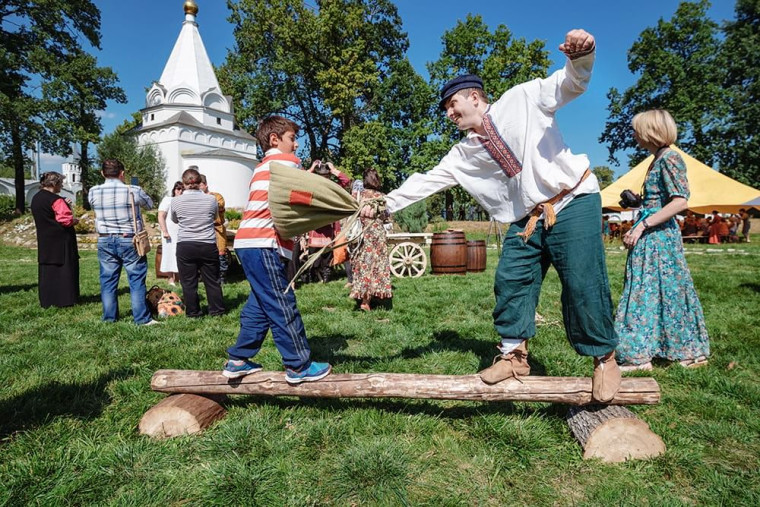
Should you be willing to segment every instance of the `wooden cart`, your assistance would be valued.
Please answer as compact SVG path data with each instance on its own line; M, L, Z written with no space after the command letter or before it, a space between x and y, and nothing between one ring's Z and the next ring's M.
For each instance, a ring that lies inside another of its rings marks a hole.
M394 276L401 278L406 277L417 278L421 276L425 273L427 266L427 256L422 246L429 247L432 241L433 233L388 233L387 238L389 253L390 269Z

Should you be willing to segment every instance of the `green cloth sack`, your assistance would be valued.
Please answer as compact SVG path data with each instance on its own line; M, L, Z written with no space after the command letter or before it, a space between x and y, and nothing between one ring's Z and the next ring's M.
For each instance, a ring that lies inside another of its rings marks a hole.
M275 227L282 238L291 238L335 222L343 218L358 214L359 204L344 188L327 178L276 162L270 162L269 206Z

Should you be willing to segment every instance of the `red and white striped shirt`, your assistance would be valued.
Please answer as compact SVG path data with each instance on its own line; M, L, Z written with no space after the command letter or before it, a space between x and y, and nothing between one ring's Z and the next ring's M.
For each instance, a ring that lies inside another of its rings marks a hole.
M270 177L269 163L273 161L286 165L298 168L302 165L299 158L292 154L283 153L274 148L267 151L263 160L255 169L250 183L248 201L235 237L234 248L277 248L280 255L288 259L292 257L293 242L291 238L282 238L275 228L268 202Z

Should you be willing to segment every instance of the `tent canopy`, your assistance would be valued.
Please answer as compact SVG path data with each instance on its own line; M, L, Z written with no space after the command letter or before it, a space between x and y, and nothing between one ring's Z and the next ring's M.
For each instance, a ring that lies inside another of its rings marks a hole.
M741 208L751 207L750 201L760 198L760 190L752 188L716 171L708 166L687 154L675 146L670 146L681 155L686 164L690 193L688 204L691 211L702 214L708 214L714 210L724 213L736 213ZM641 190L647 170L655 155L651 155L645 159L602 191L601 195L603 208L619 211L623 209L619 206L620 194L624 189L630 189L637 193Z

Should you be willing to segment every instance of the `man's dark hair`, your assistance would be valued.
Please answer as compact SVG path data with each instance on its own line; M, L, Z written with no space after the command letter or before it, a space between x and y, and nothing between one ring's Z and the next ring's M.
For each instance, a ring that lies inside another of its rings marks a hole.
M105 159L102 164L102 170L104 177L109 178L117 178L121 172L125 171L123 164L119 160L113 159Z
M262 120L259 125L256 132L256 137L263 151L266 152L271 148L270 141L271 134L275 134L281 139L287 131L291 130L297 135L301 127L293 121L281 116L273 115Z
M192 168L189 168L183 172L182 177L182 181L186 189L194 190L198 190L201 179L200 174L197 170Z
M381 186L381 181L379 176L376 170L372 167L369 167L364 170L363 177L363 183L365 188L379 191Z

